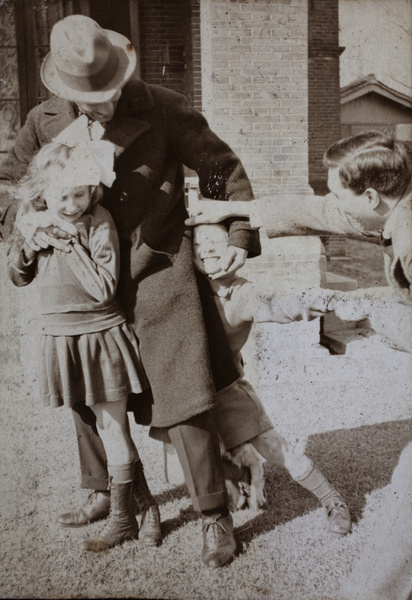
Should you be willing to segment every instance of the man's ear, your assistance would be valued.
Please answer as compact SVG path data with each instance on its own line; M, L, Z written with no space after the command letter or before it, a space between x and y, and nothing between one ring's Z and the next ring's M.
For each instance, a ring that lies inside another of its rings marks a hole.
M366 197L367 196L369 203L370 207L374 210L377 210L381 201L381 199L379 193L373 188L367 188L365 192Z

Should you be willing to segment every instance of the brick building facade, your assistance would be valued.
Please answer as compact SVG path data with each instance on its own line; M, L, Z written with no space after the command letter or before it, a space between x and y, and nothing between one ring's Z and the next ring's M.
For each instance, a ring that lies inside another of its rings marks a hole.
M308 68L309 108L308 118L309 136L309 181L316 194L322 194L327 193L325 171L322 164L323 154L326 148L341 137L340 114L340 106L339 57L343 48L339 48L338 2L334 0L312 0L309 5L308 20L308 43L309 47Z
M146 81L166 86L186 95L193 106L204 112L213 128L238 152L245 164L257 195L266 195L283 190L303 190L308 184L321 193L325 184L322 156L324 149L340 135L338 16L338 0L167 0L51 0L46 3L39 0L4 0L0 7L0 57L3 71L0 101L2 139L0 151L6 152L30 107L48 96L37 75L40 62L47 50L48 35L53 23L71 12L89 14L104 27L116 29L132 39L139 51L141 76Z

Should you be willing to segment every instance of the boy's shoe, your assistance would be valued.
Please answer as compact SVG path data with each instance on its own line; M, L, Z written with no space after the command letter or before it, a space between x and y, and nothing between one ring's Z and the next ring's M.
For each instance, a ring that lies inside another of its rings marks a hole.
M139 540L146 546L151 547L158 546L161 542L162 538L160 512L157 504L152 495L146 479L143 466L140 458L135 464L133 486L133 492L134 500L141 515L141 520L139 536Z
M139 534L139 539L145 546L154 547L159 545L162 539L161 528L160 513L157 505L153 505L142 512L142 517Z
M341 497L337 496L338 497L332 498L324 505L327 512L328 530L335 535L343 536L349 533L351 530L352 525L350 511L348 506Z
M62 527L79 527L84 526L94 521L107 518L109 516L111 503L110 498L110 493L105 491L95 491L88 495L87 501L76 511L64 513L58 516L57 521Z
M202 527L203 531L203 553L202 558L205 565L212 568L220 567L228 563L232 560L236 550L236 543L233 532L233 521L230 513L224 518L219 514L207 517L202 516L203 523Z

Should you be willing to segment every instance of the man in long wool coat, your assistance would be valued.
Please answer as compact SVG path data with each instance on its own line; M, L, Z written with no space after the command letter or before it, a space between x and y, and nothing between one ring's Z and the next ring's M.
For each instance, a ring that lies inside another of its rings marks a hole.
M185 217L183 163L198 173L201 193L206 197L224 200L252 200L253 192L241 162L229 147L211 131L202 115L188 106L183 96L131 77L136 65L135 51L128 40L116 32L102 29L88 17L73 15L57 23L51 33L50 52L42 62L41 79L54 96L31 111L0 173L1 179L9 183L10 190L25 172L32 157L43 145L68 132L84 127L91 139L99 137L114 144L116 180L110 189L106 189L103 204L111 212L119 232L122 265L119 289L121 300L139 339L141 355L151 392L135 400L137 422L167 429L181 461L194 509L202 513L203 533L203 561L207 566L218 567L232 560L236 548L217 439L209 414L215 391L233 382L238 375L223 333L206 289L200 292L193 267L190 229L184 225ZM66 526L82 525L108 514L110 502L107 486L106 457L100 440L93 429L94 424L90 409L80 402L74 411L82 473L82 486L96 490L87 503L78 510L59 516L59 522ZM232 272L244 264L246 257L258 254L260 250L258 238L245 219L229 221L229 252L221 266L223 275ZM52 245L64 250L68 235L55 223L45 223L25 234L26 242L39 249ZM10 234L17 206L11 200L12 194L3 193L3 236ZM158 544L160 527L157 507L146 512L148 532L154 544ZM144 475L136 485L137 499L145 484Z

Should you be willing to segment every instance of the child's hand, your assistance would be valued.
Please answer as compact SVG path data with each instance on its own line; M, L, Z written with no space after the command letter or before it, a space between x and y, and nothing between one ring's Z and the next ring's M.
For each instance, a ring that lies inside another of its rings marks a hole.
M69 245L73 237L77 234L77 230L75 226L57 215L47 211L39 211L41 212L30 211L19 217L16 221L16 226L22 234L26 244L32 251L37 252L50 246L65 252L70 252Z
M227 251L220 259L218 265L220 270L209 277L212 279L217 279L225 277L234 274L237 270L243 266L245 262L247 257L248 251L234 246L228 246Z
M35 250L34 250L25 242L23 246L23 249L24 257L29 264L32 260L33 260L37 253Z

